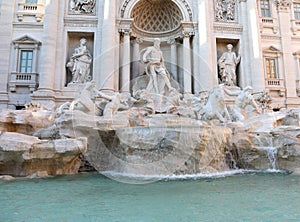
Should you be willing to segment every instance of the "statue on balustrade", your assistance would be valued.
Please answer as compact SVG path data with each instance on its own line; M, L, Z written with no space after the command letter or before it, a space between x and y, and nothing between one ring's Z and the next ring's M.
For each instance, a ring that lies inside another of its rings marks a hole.
M236 81L236 68L241 58L240 53L237 57L236 54L236 53L232 51L233 47L232 44L228 44L227 47L228 51L223 53L219 60L218 59L219 70L219 74L221 78L222 83L229 86L234 86L237 84Z
M149 82L147 86L146 91L158 94L164 94L165 87L166 85L169 91L169 92L176 91L176 89L171 86L170 78L171 78L169 73L167 69L165 68L163 56L162 52L160 48L160 39L156 38L154 41L154 45L150 47L148 47L141 52L143 61L146 65L145 69L146 73L150 78Z
M72 83L84 83L91 80L90 72L90 68L92 60L92 57L86 45L87 41L85 38L81 38L83 39L80 39L80 46L75 49L73 54L70 59L70 60L67 64L67 66L70 70L72 73Z

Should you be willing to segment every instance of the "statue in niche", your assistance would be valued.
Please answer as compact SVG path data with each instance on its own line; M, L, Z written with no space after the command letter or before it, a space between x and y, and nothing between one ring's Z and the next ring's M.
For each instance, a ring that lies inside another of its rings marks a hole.
M150 78L149 82L146 89L147 92L152 92L158 94L164 94L164 89L166 85L167 87L170 92L172 91L176 91L176 89L171 86L170 77L170 75L167 69L165 68L163 56L162 52L160 48L160 39L156 38L154 41L154 45L150 47L148 47L141 52L143 61L146 65L145 69L146 73Z
M94 12L95 4L95 0L70 0L70 4L69 5L70 11L74 12L75 13L92 13Z
M85 38L81 38L83 39L80 39L80 46L75 49L73 54L70 59L70 60L67 64L67 66L70 70L72 73L72 83L81 83L81 84L91 80L90 71L90 66L92 61L92 57L86 45L87 41Z
M237 57L236 54L236 53L232 51L233 47L232 44L228 44L227 47L228 51L223 53L219 60L218 61L219 70L219 74L221 78L222 83L229 86L234 86L237 84L236 81L236 67L238 63L239 63L241 58L240 53Z
M215 16L217 21L231 21L235 20L235 10L236 0L216 0L215 7Z

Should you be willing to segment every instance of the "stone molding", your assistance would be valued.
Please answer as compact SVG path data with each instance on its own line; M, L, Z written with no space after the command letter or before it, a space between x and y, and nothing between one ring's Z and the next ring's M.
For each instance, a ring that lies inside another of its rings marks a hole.
M66 17L64 18L64 22L65 26L70 27L89 27L96 28L98 24L98 20L97 18L85 17L79 17L69 16L71 17Z
M233 23L228 23L226 24L218 22L215 22L213 28L214 26L214 31L217 32L226 33L233 34L231 33L241 34L243 31L243 27L240 25Z

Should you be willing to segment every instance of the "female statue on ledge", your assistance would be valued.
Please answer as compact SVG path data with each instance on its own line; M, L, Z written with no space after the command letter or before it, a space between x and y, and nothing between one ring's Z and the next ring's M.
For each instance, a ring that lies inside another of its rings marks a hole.
M86 46L87 41L85 38L81 38L83 39L80 39L80 46L75 49L73 54L70 59L70 62L68 62L67 67L71 70L72 74L72 83L84 83L90 80L91 79L90 74L90 67L92 60L92 58L89 51Z

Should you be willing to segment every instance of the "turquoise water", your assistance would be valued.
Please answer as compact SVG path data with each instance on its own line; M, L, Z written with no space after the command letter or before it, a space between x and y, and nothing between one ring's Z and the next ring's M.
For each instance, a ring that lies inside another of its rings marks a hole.
M300 221L300 177L284 174L249 173L219 178L205 178L194 180L161 181L149 184L139 185L124 184L112 180L98 174L85 174L74 176L64 176L45 179L25 179L6 182L0 181L0 222L49 222L75 222L79 221L87 222L91 221L118 222L155 221L164 222L223 221Z

